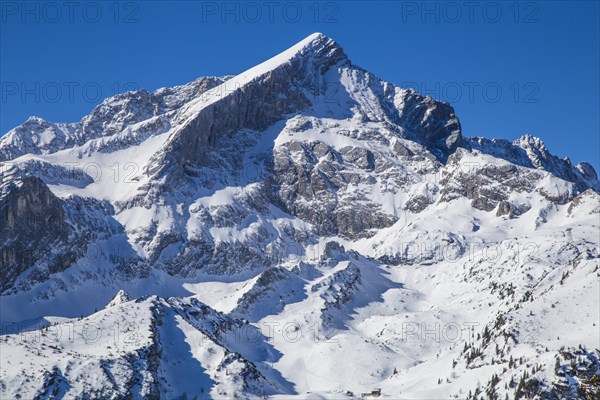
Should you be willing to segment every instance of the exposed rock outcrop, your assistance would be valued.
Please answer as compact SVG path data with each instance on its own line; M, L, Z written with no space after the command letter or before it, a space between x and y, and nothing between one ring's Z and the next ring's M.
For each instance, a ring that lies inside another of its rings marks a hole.
M35 177L27 176L4 182L0 188L0 291L8 289L17 276L38 261L45 260L48 264L50 272L57 272L66 268L72 263L74 258L72 254L55 254L52 249L58 244L62 244L68 237L69 229L66 223L62 203L48 188L41 180Z

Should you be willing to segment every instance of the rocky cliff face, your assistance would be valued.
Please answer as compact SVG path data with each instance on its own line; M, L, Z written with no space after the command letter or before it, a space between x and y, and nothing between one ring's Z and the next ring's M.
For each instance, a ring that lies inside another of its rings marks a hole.
M2 212L0 222L0 244L0 291L7 289L15 281L16 277L38 262L43 262L47 265L48 273L56 273L68 268L74 260L74 254L53 254L53 249L67 239L69 232L69 228L65 221L62 203L39 178L27 176L21 177L12 177L2 176L9 181L4 181L0 189L0 208Z
M311 103L309 98L319 96L324 89L320 78L329 68L337 64L343 65L350 63L342 49L330 39L322 36L311 41L296 54L284 63L276 66L262 74L252 77L250 81L242 86L240 82L234 80L222 86L212 95L200 102L201 109L195 113L192 107L184 109L179 118L184 119L184 123L177 131L165 148L165 152L176 159L181 164L191 164L202 165L207 164L211 149L223 138L231 136L242 129L262 131L288 114L307 109Z
M133 340L117 346L105 335L95 349L73 347L63 340L60 366L44 362L50 351L16 343L16 335L4 339L11 344L10 365L1 363L0 393L11 398L18 389L34 395L95 393L119 397L135 391L141 398L281 394L364 392L364 384L413 397L463 397L473 381L495 388L502 379L510 396L515 394L510 382L531 371L529 364L550 365L561 346L590 345L578 323L598 324L594 307L599 302L590 284L597 275L598 179L593 167L553 156L540 139L526 135L514 141L462 137L461 124L450 105L388 83L352 63L338 43L317 33L270 60L236 76L200 78L190 84L150 92L139 90L109 98L76 124L55 124L34 117L1 139L0 302L3 321L65 322L62 318L82 317L89 323L137 321L138 327L123 327L122 334ZM469 323L474 336L461 342L408 340L403 335L434 326ZM41 378L22 375L16 361L23 350L40 352L34 363ZM528 321L540 327L538 343L525 352ZM552 392L552 375L534 367L537 382ZM231 335L250 334L257 341L243 346ZM576 313L578 320L572 326L557 322ZM32 322L27 322L13 332L35 329ZM186 386L193 378L201 376L201 386ZM569 381L569 391L588 383ZM339 371L341 382L335 383L330 371ZM567 306L576 301L581 314Z

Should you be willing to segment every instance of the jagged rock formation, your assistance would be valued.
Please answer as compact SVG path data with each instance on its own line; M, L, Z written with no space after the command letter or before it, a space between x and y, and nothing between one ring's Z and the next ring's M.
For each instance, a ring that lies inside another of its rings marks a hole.
M75 254L71 253L61 254L53 254L53 248L64 243L69 235L69 227L65 221L65 214L61 200L56 197L41 180L33 176L13 177L0 186L0 207L2 211L0 222L0 291L9 288L16 278L37 262L44 261L49 273L56 273L68 268L75 258Z

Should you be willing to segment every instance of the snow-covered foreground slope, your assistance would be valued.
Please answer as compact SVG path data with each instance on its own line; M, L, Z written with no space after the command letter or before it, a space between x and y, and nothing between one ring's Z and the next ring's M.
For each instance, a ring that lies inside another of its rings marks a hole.
M600 389L600 282L599 278L600 185L593 167L552 156L541 140L527 134L513 142L462 137L460 124L451 106L383 81L351 63L337 42L316 33L272 59L237 76L201 78L189 84L153 92L131 92L108 99L77 124L53 124L34 117L1 138L0 237L0 393L3 398L253 398L319 398L364 397L377 387L386 398L598 398Z

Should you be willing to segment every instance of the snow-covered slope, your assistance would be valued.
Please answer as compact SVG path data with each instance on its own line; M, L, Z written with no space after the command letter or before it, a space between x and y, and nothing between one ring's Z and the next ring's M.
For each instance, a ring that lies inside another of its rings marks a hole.
M599 276L600 185L593 167L553 156L540 139L526 135L514 141L462 137L460 123L451 106L383 81L352 63L336 41L315 33L279 55L237 76L201 78L184 86L126 93L106 100L76 124L51 123L33 117L0 139L0 295L1 319L0 395L9 398L154 398L311 397L319 398L360 397L377 387L388 398L595 398L600 387Z

